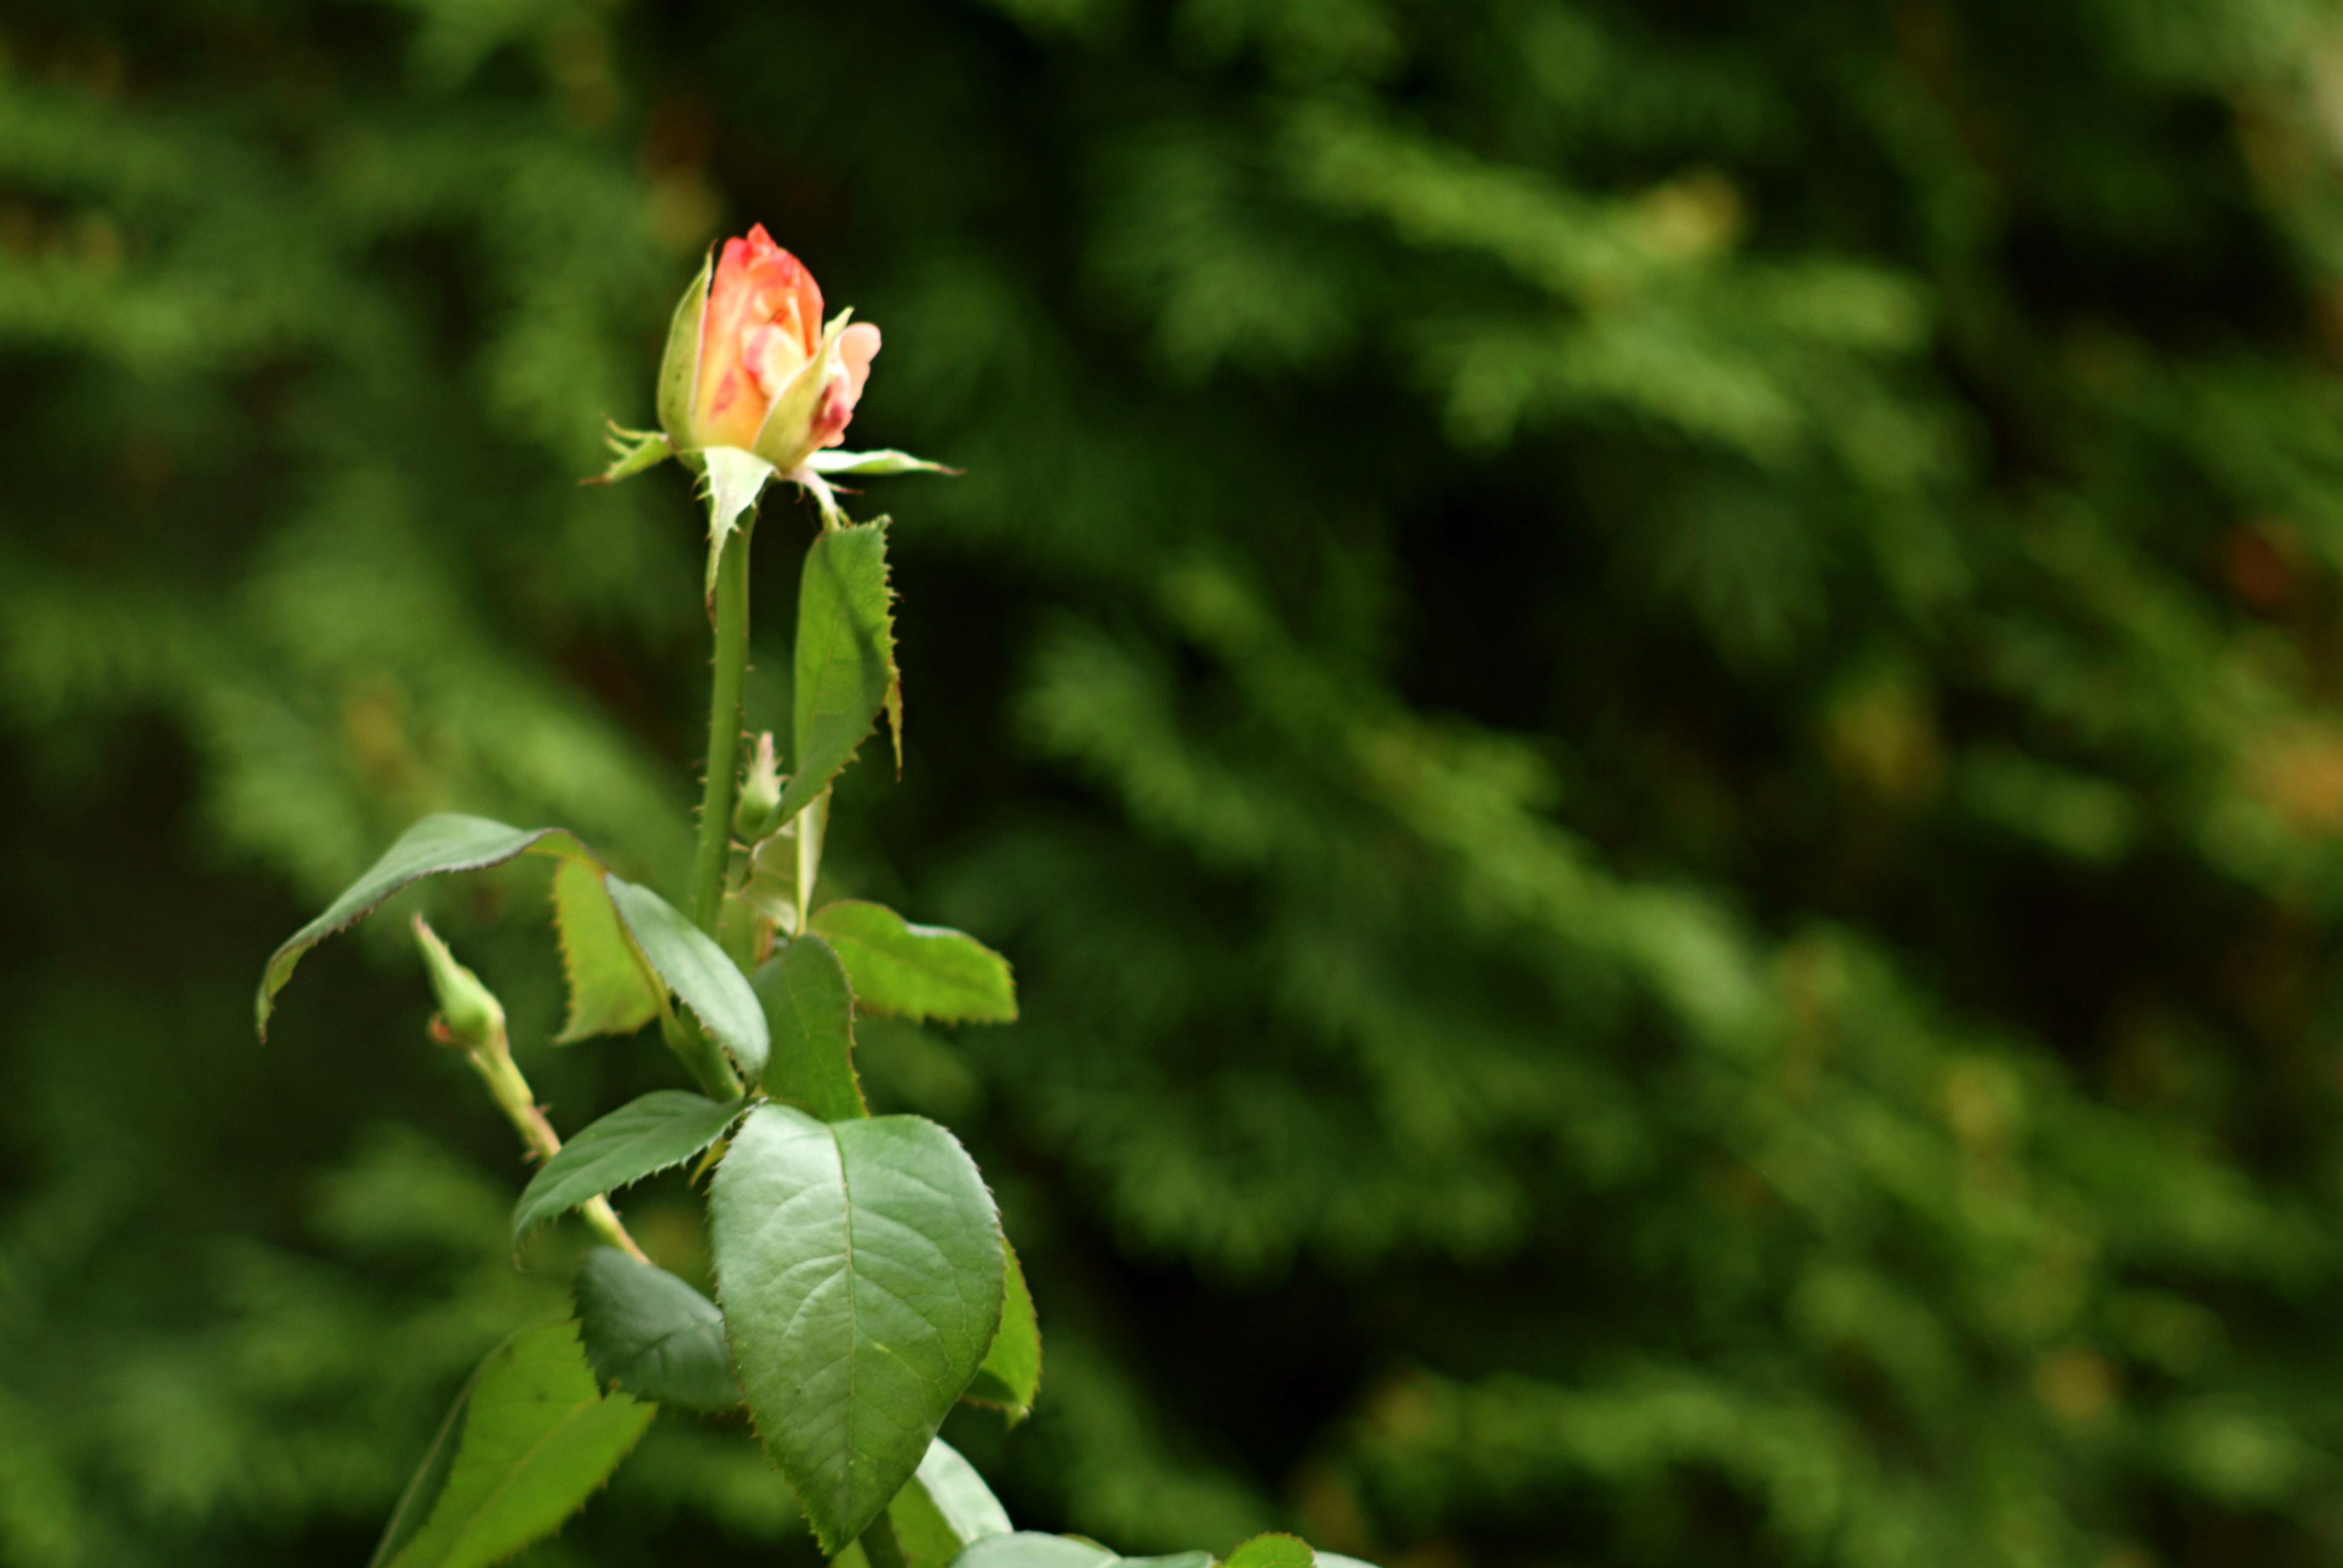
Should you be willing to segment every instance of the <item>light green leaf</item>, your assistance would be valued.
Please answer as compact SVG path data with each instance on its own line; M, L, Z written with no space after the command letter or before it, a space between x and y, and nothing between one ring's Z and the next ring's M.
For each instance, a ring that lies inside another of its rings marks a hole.
M779 808L786 821L826 789L854 756L884 707L890 710L900 748L900 688L895 658L883 523L827 528L809 549L803 568L795 652L794 769Z
M743 1075L753 1080L762 1073L769 1055L769 1038L760 1004L739 970L714 941L656 893L608 873L604 881L623 926L652 969L734 1060Z
M593 1198L681 1163L712 1144L746 1108L746 1101L723 1105L689 1091L667 1090L648 1093L592 1123L570 1139L535 1175L515 1207L512 1233L516 1247L533 1227Z
M606 439L615 457L598 478L601 483L614 482L638 474L674 456L674 448L665 433L657 430L646 431L628 429L612 423Z
M698 454L704 462L709 519L709 540L703 594L712 601L721 551L741 516L754 505L764 486L776 471L772 464L745 449L723 446L702 448Z
M398 1508L373 1562L382 1568L486 1568L558 1528L605 1480L646 1429L658 1407L621 1393L601 1395L581 1349L576 1322L524 1329L490 1354L458 1402L441 1440L460 1422L461 1435L448 1462L437 1442ZM410 1521L427 1509L423 1523Z
M1254 1536L1241 1543L1231 1552L1222 1568L1315 1568L1317 1559L1312 1548L1302 1539L1288 1533L1272 1533Z
M919 458L899 450L890 449L864 452L851 452L833 448L816 451L807 459L806 466L820 474L880 476L916 472L930 472L956 475L962 472L941 464Z
M742 973L748 974L756 967L758 951L762 942L765 916L738 890L726 892L721 900L715 939L719 947Z
M886 907L859 900L830 903L813 914L809 926L833 945L850 980L858 1004L867 1010L920 1020L953 1021L1010 1021L1018 1017L1013 981L1007 960L960 931L911 924Z
M837 954L820 937L809 934L783 947L757 970L750 981L762 1004L771 1038L771 1050L762 1083L770 1097L798 1106L824 1121L850 1120L870 1115L852 1061L853 993Z
M1153 1557L1124 1558L1084 1538L1019 1531L1010 1534L980 1537L956 1559L952 1568L1212 1568L1212 1559L1210 1553L1200 1550Z
M665 431L680 435L692 429L705 307L715 263L712 249L697 276L681 297L671 317L669 334L663 351L656 404L659 419Z
M369 1563L369 1568L382 1568L392 1562L410 1540L419 1533L444 1492L456 1458L472 1392L495 1359L494 1352L467 1380L437 1430L419 1465L401 1494Z
M656 1015L659 1000L619 921L598 868L585 860L568 859L558 867L553 882L555 918L569 997L568 1023L553 1043L568 1044L600 1033L631 1033Z
M799 912L796 903L798 835L804 830L803 819L759 841L751 851L748 876L739 895L760 916L774 922L784 936L794 936Z
M715 1304L678 1276L608 1247L590 1248L579 1264L575 1288L584 1350L598 1379L645 1399L716 1413L739 1407L742 1397L731 1367L721 1315Z
M302 955L322 939L350 925L405 887L428 875L486 869L528 852L594 859L576 837L559 829L522 829L473 816L440 812L419 820L322 913L294 934L269 959L256 1001L256 1026L263 1039L277 991L287 982Z
M1039 1387L1041 1369L1041 1345L1033 1302L1017 1255L1004 1238L1004 1303L1001 1324L983 1362L961 1397L966 1401L1003 1410L1012 1426L1029 1415Z
M968 1544L985 1536L1010 1533L1012 1527L1007 1513L976 1470L939 1437L932 1441L914 1476L888 1505L887 1514L906 1568L946 1568Z
M1110 1568L1122 1561L1115 1553L1092 1543L1072 1537L1033 1532L1017 1532L981 1537L969 1545L954 1561L953 1568ZM1199 1568L1210 1563L1209 1554L1198 1553Z
M932 1442L914 1477L944 1524L965 1543L987 1535L1010 1533L1013 1528L1008 1514L977 1470L940 1437Z
M791 1107L766 1104L750 1111L713 1178L712 1233L721 1301L747 1400L768 1448L795 1491L824 1552L833 1556L862 1533L919 1466L941 1420L976 1371L999 1326L1004 1262L996 1211L972 1161L946 1130L920 1117L895 1116L825 1124Z

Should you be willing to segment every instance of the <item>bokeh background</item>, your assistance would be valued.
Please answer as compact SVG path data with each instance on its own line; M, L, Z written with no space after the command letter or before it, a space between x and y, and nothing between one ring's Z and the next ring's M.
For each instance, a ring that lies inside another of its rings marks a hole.
M267 950L424 810L565 823L660 886L681 880L704 709L699 519L678 473L588 488L605 417L642 424L667 310L710 239L762 220L887 339L853 436L961 465L962 479L879 481L857 508L893 513L910 721L903 777L867 761L841 789L839 886L976 932L1015 959L1027 1013L1012 1029L868 1032L873 1096L946 1120L980 1156L1032 1274L1049 1351L1041 1409L1014 1433L971 1410L947 1428L1026 1523L1160 1552L1284 1526L1393 1568L2311 1564L2343 1561L2343 8L2309 0L5 0L0 56L0 1560L15 1568L358 1563L464 1372L515 1324L562 1312L573 1235L512 1260L502 1226L526 1171L462 1065L426 1042L427 988L392 920L311 959L263 1048L248 998ZM741 1425L668 1418L537 1565L816 1561ZM435 890L427 907L511 1006L522 1062L566 1129L680 1075L649 1038L559 1050L541 869ZM758 719L779 717L801 508L775 501L759 530ZM653 1182L625 1207L664 1260L705 1274L690 1194Z

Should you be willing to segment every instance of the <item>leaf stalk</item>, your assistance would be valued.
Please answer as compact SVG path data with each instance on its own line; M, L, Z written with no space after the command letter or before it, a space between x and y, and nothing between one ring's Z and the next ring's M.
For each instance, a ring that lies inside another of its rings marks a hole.
M908 1568L906 1558L889 1514L883 1510L865 1531L860 1540L871 1568Z

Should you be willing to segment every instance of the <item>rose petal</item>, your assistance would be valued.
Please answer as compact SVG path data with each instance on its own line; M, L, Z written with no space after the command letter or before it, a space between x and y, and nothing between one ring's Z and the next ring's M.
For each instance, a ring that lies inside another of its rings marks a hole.
M780 387L808 361L818 346L822 301L817 283L794 256L776 245L760 224L742 238L727 240L713 277L702 322L700 373L695 405L698 440L702 444L747 446L753 441Z
M838 347L850 383L847 395L847 406L850 410L858 404L868 378L872 360L881 347L881 335L875 325L856 322L847 327L839 337Z

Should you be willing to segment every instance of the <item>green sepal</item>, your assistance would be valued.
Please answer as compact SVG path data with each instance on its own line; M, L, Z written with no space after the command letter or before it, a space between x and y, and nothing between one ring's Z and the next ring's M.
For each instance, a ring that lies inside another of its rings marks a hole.
M769 1058L769 1039L761 1007L744 976L717 943L655 892L608 872L603 879L624 930L656 973L694 1015L750 1081L760 1075Z
M941 1421L977 1370L999 1326L1004 1268L996 1209L971 1159L946 1130L920 1117L892 1116L826 1124L792 1107L767 1103L751 1110L716 1171L711 1191L711 1230L719 1286L736 1365L762 1441L794 1490L824 1553L833 1557L862 1533L919 1467Z
M780 828L779 807L782 785L772 732L764 730L756 736L735 802L732 828L735 839L753 845Z
M486 1568L556 1530L600 1486L646 1429L659 1408L623 1392L601 1393L581 1347L577 1322L565 1322L520 1331L489 1354L467 1385L396 1510L370 1568Z
M534 1227L594 1198L679 1164L713 1144L748 1107L745 1099L725 1105L687 1091L667 1090L648 1093L595 1121L571 1138L536 1174L515 1206L511 1234L516 1247Z
M786 822L825 789L852 759L884 708L890 714L900 761L900 682L895 660L884 524L875 523L826 529L809 548L802 571L795 653L794 770L779 801L779 815Z
M416 823L318 916L297 930L270 956L256 1000L256 1026L263 1040L277 994L289 980L301 957L325 937L347 928L401 890L428 875L484 869L531 852L598 862L578 839L563 829L522 829L478 817L438 812Z
M731 1366L721 1314L713 1302L676 1275L608 1247L591 1247L581 1261L574 1287L585 1352L598 1380L639 1397L713 1413L739 1408L743 1398Z
M809 934L788 944L757 969L750 981L763 1006L772 1042L762 1085L772 1099L798 1106L824 1122L868 1117L869 1111L852 1060L854 993L836 952L819 936Z
M964 471L917 457L899 450L888 449L866 452L851 452L834 448L818 450L806 459L804 466L821 475L883 476L918 472L930 472L958 476Z
M691 432L698 382L703 320L716 257L711 246L699 273L681 297L671 317L669 333L663 350L656 404L659 423L677 447L696 446Z
M1007 1022L1018 1017L1013 979L1008 960L961 931L911 924L883 905L860 900L840 900L813 912L809 930L826 938L835 949L851 981L858 1004L866 1010L920 1020Z
M556 869L552 890L557 930L569 1000L567 1024L552 1043L569 1044L601 1033L629 1034L655 1017L661 999L623 929L598 868L581 860L566 860Z
M776 470L785 472L805 462L809 455L805 443L822 393L837 363L837 342L852 314L850 309L839 312L825 327L815 351L777 394L752 443L756 455L769 462Z
M709 534L703 594L712 607L721 554L727 542L776 471L773 465L755 454L738 447L722 446L701 448L698 454L703 464L709 516Z
M963 1401L1002 1410L1011 1427L1028 1417L1038 1392L1041 1372L1041 1344L1033 1302L1018 1257L1004 1236L1004 1300L1001 1323L982 1364L961 1396Z
M612 461L597 478L598 482L608 483L629 477L675 456L675 448L665 432L658 430L632 430L611 423L605 439L614 455Z

